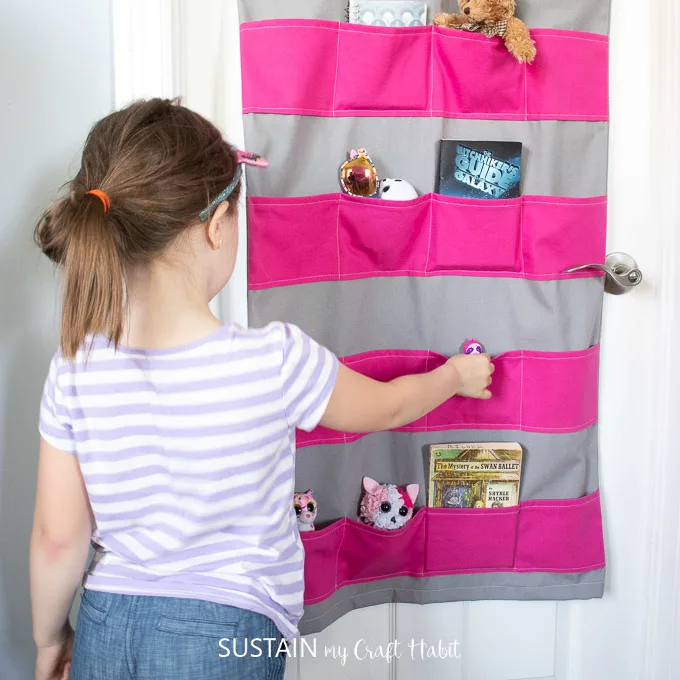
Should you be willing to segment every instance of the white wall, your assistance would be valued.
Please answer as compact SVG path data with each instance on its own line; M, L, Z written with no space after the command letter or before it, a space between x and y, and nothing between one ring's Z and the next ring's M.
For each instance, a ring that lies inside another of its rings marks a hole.
M153 97L181 97L183 104L203 115L219 127L230 142L242 148L244 137L242 111L238 8L236 0L143 0L112 0L113 16L115 88L115 104L117 108L135 99ZM247 326L245 192L241 192L240 246L234 274L227 287L214 302L213 311L222 318Z
M54 192L77 170L79 150L92 123L111 110L113 99L110 10L108 0L0 0L0 467L0 675L3 680L25 680L32 676L33 651L28 579L28 548L33 506L38 445L37 418L40 395L49 360L56 347L58 285L51 265L32 243L32 227Z

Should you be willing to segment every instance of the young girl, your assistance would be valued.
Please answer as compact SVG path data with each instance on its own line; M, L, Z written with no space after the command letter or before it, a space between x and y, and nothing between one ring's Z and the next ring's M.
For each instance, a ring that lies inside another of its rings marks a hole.
M230 279L237 252L237 210L243 159L208 121L173 101L155 99L134 104L99 121L91 131L83 150L82 165L64 197L49 208L36 226L36 239L45 254L62 268L64 277L61 345L50 366L41 405L38 485L30 563L37 680L208 679L282 679L285 656L275 654L281 639L295 637L303 603L303 551L293 512L295 429L311 430L319 424L341 431L363 433L396 428L420 418L454 395L488 399L493 367L487 355L456 356L431 373L380 383L353 372L295 326L277 322L258 330L218 322L208 304ZM95 552L86 576L75 639L67 618L83 575L91 541Z

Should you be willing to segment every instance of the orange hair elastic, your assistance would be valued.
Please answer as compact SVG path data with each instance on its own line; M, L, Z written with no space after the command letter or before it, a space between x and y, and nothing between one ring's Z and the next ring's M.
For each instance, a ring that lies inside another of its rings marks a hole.
M104 207L104 212L107 213L110 207L111 203L109 196L104 192L100 190L90 190L86 192L86 195L93 195L99 198L102 203Z

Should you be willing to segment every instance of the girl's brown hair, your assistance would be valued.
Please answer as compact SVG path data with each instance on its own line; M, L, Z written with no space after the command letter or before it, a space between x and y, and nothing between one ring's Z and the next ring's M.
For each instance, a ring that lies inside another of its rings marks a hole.
M125 278L130 266L150 263L189 226L197 222L199 213L234 180L237 167L236 154L215 126L199 115L180 105L179 100L152 99L137 102L100 120L90 131L83 150L81 168L73 180L66 185L68 194L57 201L42 215L35 228L35 241L49 258L63 268L64 283L60 349L67 359L72 359L90 334L103 334L117 346L122 338L126 309ZM240 181L230 198L230 212L236 209L241 185ZM110 198L110 207L106 210L103 201L90 190L100 190Z

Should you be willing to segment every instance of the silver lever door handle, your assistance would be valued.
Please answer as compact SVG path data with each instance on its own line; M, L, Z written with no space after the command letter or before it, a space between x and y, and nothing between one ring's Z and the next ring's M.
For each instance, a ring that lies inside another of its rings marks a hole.
M568 269L565 273L572 273L578 271L589 269L597 269L606 273L605 291L611 294L618 295L624 294L640 284L643 278L642 273L634 259L625 253L613 253L607 256L604 266L601 264L588 264Z

